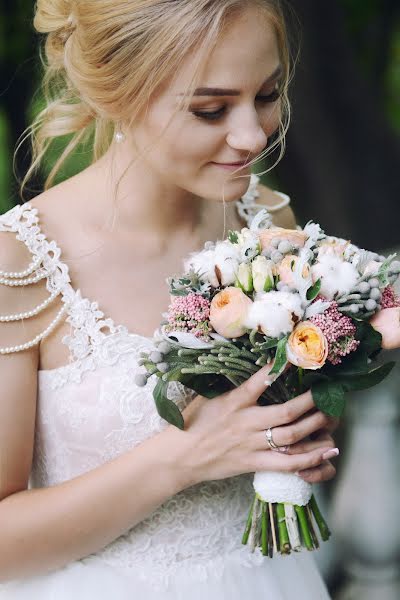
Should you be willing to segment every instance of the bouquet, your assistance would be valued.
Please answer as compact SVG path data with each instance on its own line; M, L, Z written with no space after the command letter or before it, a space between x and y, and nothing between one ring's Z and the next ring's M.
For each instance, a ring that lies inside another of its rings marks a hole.
M168 385L177 380L198 394L210 399L238 386L267 363L274 364L270 373L271 384L257 401L261 405L284 402L310 389L316 406L328 415L338 417L343 413L346 392L366 389L379 383L389 374L395 363L376 364L376 358L384 346L382 334L387 328L387 313L396 315L391 332L399 337L400 298L396 296L393 285L400 273L400 263L394 254L387 257L359 248L346 240L326 235L318 224L311 221L302 229L288 230L273 226L268 211L262 209L253 219L249 227L238 231L230 231L226 240L206 243L202 251L191 254L184 262L184 274L167 278L171 302L155 338L156 350L141 354L140 363L147 371L137 376L136 383L143 386L153 374L158 378L153 394L158 413L170 423L184 429L184 420L177 406L168 397ZM293 473L257 472L254 477L254 494L242 540L253 551L258 547L266 557L278 552L287 554L305 547L310 550L319 547L317 528L323 541L329 539L330 531L319 509L310 484Z

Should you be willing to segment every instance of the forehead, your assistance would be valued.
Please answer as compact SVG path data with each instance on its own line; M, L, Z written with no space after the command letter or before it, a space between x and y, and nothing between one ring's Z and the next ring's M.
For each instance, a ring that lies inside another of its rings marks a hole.
M255 7L229 19L214 48L208 57L204 67L199 73L198 86L237 88L244 89L260 86L267 76L273 72L280 62L280 56L275 31L265 11ZM183 93L187 89L193 75L198 58L198 51L191 51L179 68L170 86L169 93Z

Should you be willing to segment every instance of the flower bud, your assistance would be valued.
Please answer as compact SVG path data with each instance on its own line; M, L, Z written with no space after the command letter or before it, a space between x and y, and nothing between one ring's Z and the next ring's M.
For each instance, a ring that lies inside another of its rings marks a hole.
M134 381L137 386L141 387L145 387L147 383L147 379L146 375L142 374L136 374L134 378Z
M150 361L156 364L162 362L164 357L162 353L157 351L152 351L149 356Z
M172 348L170 344L166 341L162 341L158 346L158 350L163 354L168 354L171 350Z
M252 273L254 290L258 292L263 291L267 292L274 288L273 263L265 258L264 256L257 256L252 263Z
M160 362L162 363L158 363L157 366L158 370L163 373L167 373L169 369L169 364L166 362Z
M376 309L377 305L376 301L372 299L370 299L365 303L365 307L367 311L371 311Z
M252 268L249 263L240 263L237 273L236 278L235 286L241 288L245 292L253 292L253 283Z

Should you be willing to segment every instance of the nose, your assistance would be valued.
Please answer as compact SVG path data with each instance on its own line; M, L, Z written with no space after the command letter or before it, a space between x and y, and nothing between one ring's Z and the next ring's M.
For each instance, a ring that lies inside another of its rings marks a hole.
M268 136L261 125L259 117L254 107L253 109L243 110L236 114L235 121L231 123L230 129L225 141L233 148L238 150L247 151L253 154L261 153L267 145L268 141Z

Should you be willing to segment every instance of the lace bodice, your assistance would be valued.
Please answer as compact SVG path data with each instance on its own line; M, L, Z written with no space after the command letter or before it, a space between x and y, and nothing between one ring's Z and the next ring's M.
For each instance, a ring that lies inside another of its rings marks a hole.
M141 351L154 347L152 339L129 332L125 327L116 325L99 310L97 303L82 297L80 291L72 288L67 266L61 262L61 252L55 242L49 242L41 232L36 209L27 204L15 207L0 217L0 231L14 232L19 240L25 243L46 279L49 293L61 296L70 333L61 340L70 350L70 363L60 368L38 371L38 392L33 463L30 481L31 488L53 486L89 471L127 451L163 429L168 424L157 414L152 395L155 381L150 380L145 388L138 388L134 382L135 375L145 370L137 361ZM84 560L89 561L100 558L109 564L151 582L152 587L166 587L171 577L187 572L193 581L221 574L227 561L249 565L262 562L261 553L250 554L240 539L252 494L251 474L219 481L202 483L185 490L168 500L147 518L100 551ZM182 410L193 397L193 393L176 382L168 394ZM250 219L255 209L256 182L253 178L249 191L237 206Z

